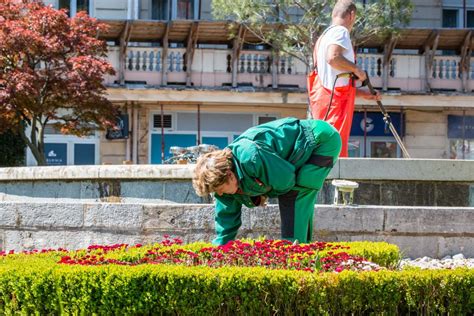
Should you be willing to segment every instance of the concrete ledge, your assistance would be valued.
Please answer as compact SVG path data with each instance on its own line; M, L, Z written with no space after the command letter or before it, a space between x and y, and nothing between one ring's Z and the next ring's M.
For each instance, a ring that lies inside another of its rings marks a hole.
M106 165L102 166L72 166L50 167L0 168L0 201L39 201L47 202L52 199L61 202L72 202L79 200L86 202L162 203L211 203L210 197L202 198L196 195L191 183L194 165ZM359 186L354 195L354 203L364 205L389 205L463 207L474 206L474 161L411 159L340 159L332 170L319 195L317 204L333 204L334 190L330 183L333 178L342 178L359 182Z
M193 165L90 165L86 166L57 166L35 167L26 167L0 168L0 181L51 180L77 180L88 179L92 180L97 179L191 179L192 175Z
M186 242L202 240L209 241L214 237L214 209L212 205L200 204L137 204L115 203L38 203L0 202L0 236L3 250L17 250L65 247L71 249L83 248L91 244L132 243L148 243L160 241L165 234L182 238ZM474 257L474 208L447 208L374 206L340 207L324 205L316 205L315 210L313 235L315 240L328 241L381 240L397 244L407 256L414 257L424 256L441 257L462 252L467 256ZM238 238L266 236L272 238L280 238L280 218L277 204L261 208L243 209L242 218L242 226L239 232Z
M417 180L424 181L461 181L474 182L474 161L458 160L426 159L386 159L364 158L342 158L336 164L328 178L340 178L358 180L400 180L413 181ZM95 165L93 166L65 166L31 167L0 168L0 181L29 181L52 180L76 180L87 179L91 180L108 179L126 179L133 180L144 179L157 180L162 179L191 180L194 165Z
M339 166L339 171L336 178L363 180L402 180L411 181L415 180L430 181L466 181L470 182L474 181L474 161L462 160L422 159L385 159L350 158L346 159L340 159Z

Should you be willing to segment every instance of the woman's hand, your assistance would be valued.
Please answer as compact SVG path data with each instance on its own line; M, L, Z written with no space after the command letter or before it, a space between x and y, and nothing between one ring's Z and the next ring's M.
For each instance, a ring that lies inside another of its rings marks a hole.
M257 208L259 206L262 207L266 206L268 201L268 197L264 195L259 196L251 197L252 201Z

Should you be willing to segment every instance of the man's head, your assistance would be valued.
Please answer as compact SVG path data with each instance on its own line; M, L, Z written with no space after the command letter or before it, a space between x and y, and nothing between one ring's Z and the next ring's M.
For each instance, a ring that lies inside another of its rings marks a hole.
M218 195L227 194L234 194L238 189L238 181L233 170L232 153L228 148L223 150L219 150L208 153L198 158L194 172L193 181L193 186L196 192L200 196L205 196L215 191Z
M337 24L346 26L347 28L351 29L355 22L356 18L356 12L357 10L354 1L350 0L338 0L334 7L332 12L332 16L333 24Z

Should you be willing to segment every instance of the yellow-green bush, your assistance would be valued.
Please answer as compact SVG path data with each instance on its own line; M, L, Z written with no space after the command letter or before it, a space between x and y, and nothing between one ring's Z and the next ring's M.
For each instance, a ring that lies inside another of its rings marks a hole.
M351 272L315 274L297 271L268 270L263 268L220 268L144 265L131 267L110 265L106 266L52 266L48 263L34 267L30 265L0 268L0 308L4 314L20 313L25 314L113 314L128 315L149 314L216 315L224 314L261 315L280 314L284 315L299 314L330 314L367 313L406 314L412 312L423 314L448 313L452 315L471 314L474 310L474 271L466 269L429 271L407 271Z
M63 253L52 252L34 255L12 255L0 258L0 314L42 314L157 315L167 314L190 315L284 315L307 314L327 315L360 314L432 314L471 315L474 311L474 270L465 269L447 270L422 270L363 272L345 271L341 273L313 273L291 270L270 270L263 268L228 267L224 268L193 267L147 264L132 266L109 265L89 266L56 264ZM355 250L364 251L375 258L384 258L388 260L398 254L398 249L384 243L347 243L352 248L344 250L359 255ZM138 256L140 251L146 251L146 247L134 248L129 255ZM384 249L389 249L389 255L384 254ZM206 244L198 244L202 248Z

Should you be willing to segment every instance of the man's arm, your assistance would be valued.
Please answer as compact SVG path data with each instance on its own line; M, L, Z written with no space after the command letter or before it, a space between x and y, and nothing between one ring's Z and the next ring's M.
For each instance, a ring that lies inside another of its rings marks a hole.
M328 46L326 54L326 62L333 68L340 71L345 72L350 72L355 74L361 81L365 81L366 77L366 72L358 68L356 64L346 59L343 55L345 49L341 46L336 44L332 44Z
M356 95L357 97L361 97L367 100L381 101L382 97L380 93L381 92L375 91L376 93L375 95L371 94L369 90L367 89L363 89L360 88L356 89Z
M328 46L326 57L326 61L331 67L340 71L354 73L358 78L362 82L367 79L366 72L362 70L354 63L348 60L343 56L344 48L336 44L333 44ZM372 95L369 90L357 88L356 92L356 96L361 97L367 100L372 100L381 101L381 94L376 90L376 95Z

